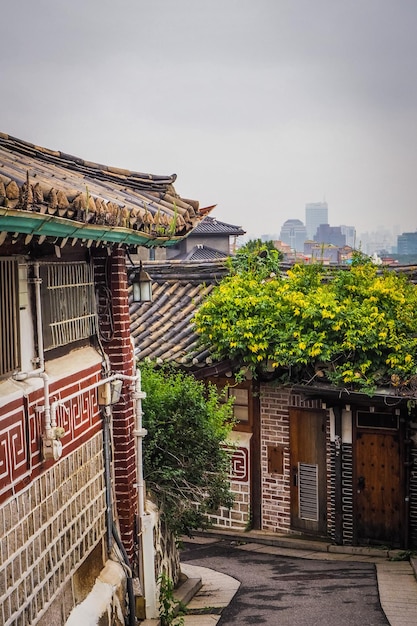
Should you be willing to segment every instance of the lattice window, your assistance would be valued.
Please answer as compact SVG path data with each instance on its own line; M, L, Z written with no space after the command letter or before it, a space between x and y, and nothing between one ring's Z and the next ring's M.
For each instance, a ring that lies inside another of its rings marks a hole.
M19 327L19 293L18 270L18 262L14 259L4 258L0 260L0 377L8 375L20 368L20 350Z
M95 334L97 329L93 268L84 262L66 262L41 265L40 270L42 281L41 287L44 342L44 349L48 350L81 340L86 339Z

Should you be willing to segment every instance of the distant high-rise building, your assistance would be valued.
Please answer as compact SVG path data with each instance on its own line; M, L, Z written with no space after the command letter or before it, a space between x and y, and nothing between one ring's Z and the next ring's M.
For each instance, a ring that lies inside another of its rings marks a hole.
M356 248L357 246L356 235L356 230L354 226L350 226L342 225L340 226L342 234L345 235L346 239L346 245L352 248Z
M307 203L305 207L305 221L307 233L307 239L313 240L318 228L321 224L328 224L328 207L327 202L320 202L316 203Z
M415 232L406 232L399 235L397 239L398 243L397 246L397 250L398 254L403 255L409 255L413 254L413 255L417 254L417 231Z
M320 224L314 237L314 241L318 243L327 244L331 244L337 247L342 247L346 245L346 237L342 232L340 226L334 227L328 225L330 224Z
M280 240L291 247L292 250L299 251L303 251L304 247L304 243L307 238L306 228L302 221L297 219L288 219L283 225L280 232Z

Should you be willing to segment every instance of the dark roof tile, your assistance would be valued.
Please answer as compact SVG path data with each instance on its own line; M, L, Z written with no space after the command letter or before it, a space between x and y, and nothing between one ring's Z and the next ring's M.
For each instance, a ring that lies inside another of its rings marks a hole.
M239 226L233 225L220 221L215 218L211 216L206 216L198 225L193 232L193 234L206 236L223 234L226 235L244 235L245 231Z
M90 162L64 153L40 147L4 134L0 132L0 232L23 233L39 236L84 238L98 242L134 245L166 245L182 238L198 225L206 211L200 211L197 201L181 199L173 187L177 175L162 176L147 174Z
M211 365L210 351L209 347L201 344L192 322L192 317L204 299L228 272L223 259L206 263L184 262L147 262L144 266L153 280L153 301L149 303L136 303L130 302L131 330L134 340L139 361L147 358L166 363L172 363L196 371Z

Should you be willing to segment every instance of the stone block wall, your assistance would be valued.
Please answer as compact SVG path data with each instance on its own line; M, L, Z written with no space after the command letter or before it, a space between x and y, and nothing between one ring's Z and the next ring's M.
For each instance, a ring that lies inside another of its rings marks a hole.
M231 509L221 507L215 514L207 516L215 528L231 529L236 530L244 530L249 527L251 520L251 495L250 472L250 464L251 460L250 447L251 433L234 431L230 435L231 442L235 444L231 452L230 489L234 498L234 502Z
M92 438L48 469L27 487L1 505L0 512L0 621L2 625L25 626L32 624L64 624L73 604L73 598L67 598L71 588L69 584L76 571L95 549L102 555L102 544L105 533L105 513L106 507L103 465L102 435L100 431ZM57 615L55 605L53 620L48 614L57 598L66 589L66 602L61 604L61 613Z
M291 390L281 386L262 384L260 390L261 435L262 517L262 529L280 532L288 532L290 528L290 483L289 420L288 406L290 402ZM268 466L268 446L283 446L283 474L271 473Z
M250 488L249 483L244 484L234 482L232 478L230 485L234 500L233 508L229 509L222 507L215 514L207 516L212 524L214 528L223 529L244 530L249 526L251 517L250 504Z

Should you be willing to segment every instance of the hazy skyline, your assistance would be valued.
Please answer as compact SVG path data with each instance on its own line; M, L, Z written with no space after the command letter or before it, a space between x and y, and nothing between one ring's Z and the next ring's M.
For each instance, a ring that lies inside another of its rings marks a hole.
M359 233L383 227L407 232L417 230L416 184L417 160L417 3L413 0L214 0L121 0L117 3L106 0L76 0L66 3L53 0L7 2L2 9L2 62L0 68L0 131L27 141L101 163L157 174L177 173L176 190L184 197L198 199L203 207L217 203L216 218L242 227L252 236L277 232L288 218L305 219L305 204L325 200L328 204L330 225L354 225Z

